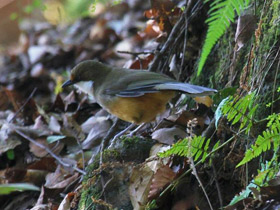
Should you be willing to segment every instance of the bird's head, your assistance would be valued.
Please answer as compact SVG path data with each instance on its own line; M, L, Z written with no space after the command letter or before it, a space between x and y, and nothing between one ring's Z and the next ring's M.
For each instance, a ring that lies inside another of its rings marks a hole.
M64 88L68 86L76 84L82 82L90 82L94 83L95 81L102 80L102 78L106 76L106 75L110 70L109 66L103 64L97 61L89 60L85 61L84 61L75 66L71 71L70 79L65 82L62 86Z

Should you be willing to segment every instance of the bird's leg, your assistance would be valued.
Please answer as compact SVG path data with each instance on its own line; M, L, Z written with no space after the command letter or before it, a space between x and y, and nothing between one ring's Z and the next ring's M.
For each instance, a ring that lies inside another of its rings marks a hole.
M129 133L128 136L131 137L142 128L143 128L146 123L143 123L138 126L136 127L138 128L136 128Z
M116 143L116 140L121 136L134 127L135 127L135 124L133 123L131 124L126 128L114 136L114 137L111 143L108 148L110 149L114 147Z

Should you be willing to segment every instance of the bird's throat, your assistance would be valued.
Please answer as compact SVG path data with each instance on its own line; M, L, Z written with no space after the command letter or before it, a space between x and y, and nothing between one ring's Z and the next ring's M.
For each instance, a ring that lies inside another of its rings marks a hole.
M87 95L93 96L93 81L83 81L81 82L77 82L75 85L76 88L83 92L89 94Z

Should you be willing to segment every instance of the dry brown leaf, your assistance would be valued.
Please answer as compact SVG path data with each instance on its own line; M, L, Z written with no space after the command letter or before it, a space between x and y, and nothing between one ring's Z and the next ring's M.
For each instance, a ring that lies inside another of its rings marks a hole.
M8 168L5 172L5 178L8 182L9 183L23 182L23 180L27 172L27 170L22 168Z
M199 97L195 97L194 100L198 103L206 105L207 107L211 107L213 104L213 100L208 96L203 96Z
M237 51L239 51L244 45L247 41L249 41L252 36L253 36L254 32L257 28L257 19L255 15L250 14L247 14L239 16L237 24L237 27L235 35L235 41L238 47Z
M147 203L149 190L153 175L153 171L146 165L142 166L143 167L138 166L133 169L130 179L129 192L129 194L131 201L134 210L137 210L144 209L144 205Z
M70 206L71 202L73 199L76 193L72 192L71 192L67 194L62 201L59 206L58 210L67 210L71 209Z
M61 97L60 94L57 94L54 102L51 106L49 110L47 111L52 112L60 112L64 111L64 106L65 108L64 102Z
M128 65L128 68L133 69L148 69L148 66L153 59L154 57L154 55L152 54L149 55L144 57L140 59L136 60L134 62L133 61L129 67Z
M57 167L57 165L55 159L52 157L44 157L28 166L27 169L31 169L42 170L52 172L54 172Z
M176 175L176 173L172 171L172 170L168 165L164 165L158 169L154 175L152 181L150 188L149 194L148 196L149 200L151 200L157 197L164 187L168 185L169 183L173 181Z
M147 21L145 30L144 31L144 37L149 38L155 38L159 36L163 33L160 29L159 25L158 24L155 20L150 20L148 21Z
M46 177L46 182L44 186L50 189L62 189L68 186L74 182L79 176L79 174L78 173L74 173L73 175L70 174L61 167L58 167L54 173L49 173Z
M45 138L40 138L36 139L37 142L52 150L53 153L57 155L57 153L58 155L63 148L64 146L64 144L60 142L55 142L51 144L49 144L47 143ZM48 155L48 151L47 153L46 149L40 147L36 145L31 142L30 142L29 146L30 148L30 152L32 152L35 156L40 157L44 157Z

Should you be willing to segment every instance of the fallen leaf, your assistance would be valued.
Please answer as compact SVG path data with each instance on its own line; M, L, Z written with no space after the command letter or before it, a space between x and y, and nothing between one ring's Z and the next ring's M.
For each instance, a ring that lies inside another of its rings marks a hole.
M129 195L133 206L133 209L136 210L144 209L144 205L146 204L148 200L148 196L150 188L150 184L152 180L153 175L153 171L146 165L141 166L143 167L137 166L133 169L130 179L129 191Z
M57 142L50 144L48 144L45 138L40 138L36 139L36 143L37 142L44 146L49 148L50 149L51 149L54 154L58 155L63 148L64 146L64 144L60 142L60 143L57 144ZM30 148L30 152L32 152L35 156L40 157L44 157L48 155L48 153L45 148L42 148L31 142L30 142L29 146Z
M64 198L60 204L58 210L67 210L71 209L71 205L70 207L71 202L74 197L76 193L70 192L72 193L68 193Z
M164 188L166 186L173 181L176 175L176 173L172 171L172 170L169 166L165 165L164 165L158 169L154 175L152 181L150 188L149 194L148 196L149 200L155 199Z
M154 139L160 142L161 143L171 145L175 142L175 140L181 139L186 137L187 133L182 129L174 126L175 127L167 128L162 128L157 130L152 133L152 139Z
M211 107L213 104L213 100L208 96L203 96L199 97L195 97L194 100L198 103L206 105L207 107Z
M255 15L250 14L246 14L238 17L237 26L235 36L235 41L238 47L237 51L239 51L244 45L252 36L254 32L257 28L257 19Z
M74 173L73 175L67 173L67 171L63 170L62 167L58 167L56 171L53 173L49 173L46 177L46 182L44 186L50 189L63 189L73 183L79 176L79 174L78 173Z

